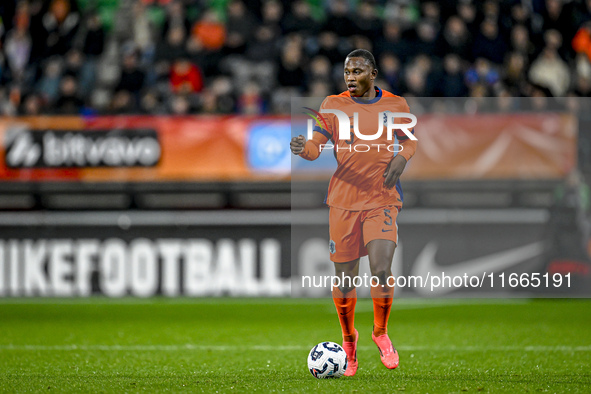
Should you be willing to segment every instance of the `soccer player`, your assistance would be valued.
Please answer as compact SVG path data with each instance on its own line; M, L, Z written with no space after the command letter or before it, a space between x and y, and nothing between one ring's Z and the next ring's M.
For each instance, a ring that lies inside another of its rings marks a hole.
M378 279L378 283L372 282L371 295L373 300L374 318L372 337L378 348L382 363L389 369L395 369L399 363L399 356L387 333L387 325L392 303L394 288L391 279L391 266L398 239L396 219L402 206L403 196L399 180L407 162L413 155L416 149L416 141L411 131L403 132L402 128L395 130L398 146L387 136L386 127L377 139L367 140L359 138L354 131L354 121L350 133L350 139L339 139L339 119L336 114L321 113L321 118L314 130L313 139L307 140L301 135L292 139L290 145L292 153L308 160L314 160L332 144L338 167L331 179L326 202L329 207L330 257L334 264L336 277L352 279L359 274L359 258L368 254L371 274ZM379 117L389 113L408 113L409 109L406 100L374 85L378 73L374 56L368 50L356 49L346 57L344 67L344 76L348 90L338 95L328 96L321 105L321 109L336 109L345 113L351 121L357 120L358 133L364 136L376 134L376 123L379 128L388 123ZM354 312L357 298L356 289L351 281L344 280L339 287L333 287L332 295L338 314L343 336L343 347L346 351L349 365L344 376L355 376L358 366L356 349L359 335L354 326ZM402 117L395 124L409 123L411 119Z

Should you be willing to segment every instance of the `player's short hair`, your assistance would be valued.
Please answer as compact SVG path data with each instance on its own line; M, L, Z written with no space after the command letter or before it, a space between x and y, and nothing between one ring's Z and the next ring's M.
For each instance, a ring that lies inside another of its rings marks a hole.
M370 65L373 69L377 69L377 65L375 59L373 55L370 51L363 49L355 49L347 55L347 60L348 58L359 57L365 59Z

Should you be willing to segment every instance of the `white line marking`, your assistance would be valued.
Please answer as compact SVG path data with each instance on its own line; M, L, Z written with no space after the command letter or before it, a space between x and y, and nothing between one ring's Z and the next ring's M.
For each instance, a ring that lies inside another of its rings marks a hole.
M241 350L260 351L288 351L309 350L312 346L294 345L280 345L276 346L268 345L234 346L198 345L186 344L184 345L0 345L0 350L33 351L177 351L188 350L217 351L221 352ZM539 352L591 352L591 345L585 346L457 346L441 347L419 346L395 346L399 351L426 351L449 352L510 351ZM358 350L374 350L376 346L358 346Z

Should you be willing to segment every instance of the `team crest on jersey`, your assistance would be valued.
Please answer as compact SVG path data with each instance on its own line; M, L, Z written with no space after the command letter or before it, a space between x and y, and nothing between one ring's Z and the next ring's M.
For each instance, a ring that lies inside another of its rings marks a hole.
M332 255L333 254L336 252L336 245L334 241L332 240L330 240L329 243L329 251Z

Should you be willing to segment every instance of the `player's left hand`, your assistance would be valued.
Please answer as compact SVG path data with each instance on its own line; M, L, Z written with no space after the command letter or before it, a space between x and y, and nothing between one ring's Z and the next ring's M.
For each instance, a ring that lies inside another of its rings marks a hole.
M303 152L305 148L306 140L304 136L302 135L297 136L299 137L294 137L291 139L290 146L291 152L295 155L299 155Z
M407 160L400 155L396 155L390 162L387 167L383 175L385 179L383 184L387 189L391 189L395 186L400 176L404 170Z

